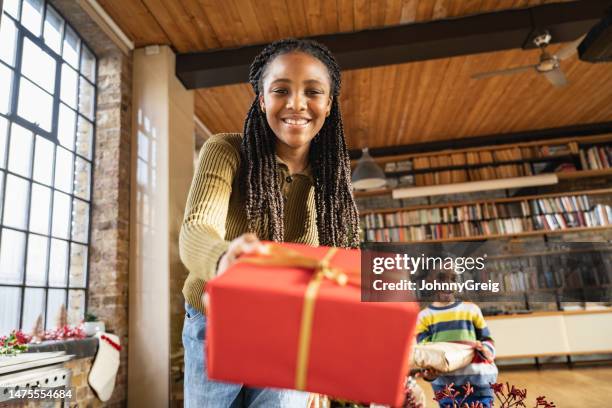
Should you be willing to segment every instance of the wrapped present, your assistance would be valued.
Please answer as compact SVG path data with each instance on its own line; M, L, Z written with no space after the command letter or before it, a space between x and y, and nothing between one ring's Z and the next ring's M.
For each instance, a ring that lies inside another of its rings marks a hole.
M475 352L473 346L467 344L448 342L436 342L416 345L411 356L411 366L414 368L432 368L443 373L447 373L466 366L472 362L474 357Z
M404 397L404 382L409 369L409 357L414 335L418 306L413 303L373 303L361 302L360 285L360 251L286 244L268 244L271 254L243 257L223 274L207 283L208 302L207 350L208 374L211 379L257 386L303 390L358 401L400 405Z

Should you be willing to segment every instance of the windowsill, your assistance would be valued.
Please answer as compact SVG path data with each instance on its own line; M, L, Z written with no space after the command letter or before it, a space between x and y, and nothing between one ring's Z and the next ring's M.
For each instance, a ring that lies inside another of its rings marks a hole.
M98 339L94 337L88 337L83 339L63 340L53 340L47 341L37 344L29 344L27 353L64 351L68 354L73 355L75 359L91 357L95 356L98 346Z

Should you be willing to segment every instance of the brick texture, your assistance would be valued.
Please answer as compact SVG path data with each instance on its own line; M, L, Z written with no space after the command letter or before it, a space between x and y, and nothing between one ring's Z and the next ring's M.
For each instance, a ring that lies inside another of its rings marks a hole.
M78 389L76 404L81 407L98 406L122 407L127 405L128 293L130 197L130 161L132 78L132 55L125 56L100 29L74 0L50 0L87 43L98 58L96 129L93 164L92 208L88 310L105 321L107 330L119 335L123 347L120 358L121 363L114 394L108 403L103 404L95 398L87 383L87 375L92 359L83 359L72 362L74 379Z

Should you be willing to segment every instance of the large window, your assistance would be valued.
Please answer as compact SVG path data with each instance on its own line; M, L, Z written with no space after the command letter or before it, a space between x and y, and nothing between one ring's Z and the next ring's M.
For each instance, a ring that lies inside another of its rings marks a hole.
M31 329L39 315L43 316L46 328L55 327L55 318L63 304L67 307L69 321L76 322L83 317L87 300L93 148L94 144L96 79L96 58L76 32L57 11L43 0L5 0L0 29L0 336L16 328Z

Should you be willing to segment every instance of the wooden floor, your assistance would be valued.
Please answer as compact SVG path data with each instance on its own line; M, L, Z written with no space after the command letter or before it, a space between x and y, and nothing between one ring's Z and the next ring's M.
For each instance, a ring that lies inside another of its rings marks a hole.
M524 369L520 370L512 369L500 369L500 374L497 382L509 382L522 389L527 388L527 407L535 406L535 397L544 395L559 408L576 408L580 407L591 408L608 407L612 406L612 366L575 367L571 369L566 367L560 368ZM428 407L439 407L433 400L433 394L430 384L418 379L419 383L427 393Z

